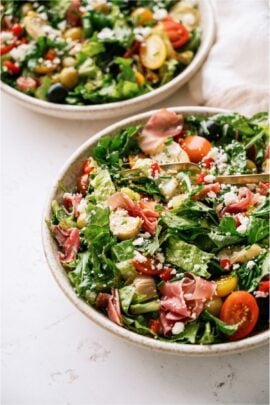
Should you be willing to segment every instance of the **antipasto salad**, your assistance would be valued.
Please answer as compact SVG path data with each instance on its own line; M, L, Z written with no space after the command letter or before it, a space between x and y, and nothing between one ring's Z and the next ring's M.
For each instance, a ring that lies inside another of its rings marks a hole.
M108 316L111 321L134 332L165 341L195 344L210 344L240 339L267 328L269 297L269 257L268 248L269 226L269 183L238 186L218 183L217 174L243 174L269 171L270 164L267 121L267 114L261 113L249 119L237 114L208 116L190 115L183 116L164 109L152 115L145 125L129 126L113 136L102 137L82 165L81 172L73 189L65 191L60 202L53 201L49 228L59 247L59 258L78 296L95 308ZM192 162L199 165L200 173L182 170L172 174L163 168L163 163Z
M2 80L16 89L39 99L57 103L64 103L74 105L84 105L105 103L128 99L144 94L165 84L183 71L192 61L200 44L201 33L199 28L200 18L198 7L189 1L159 0L62 0L30 1L3 0L1 8L1 26L0 43L2 60L1 65Z

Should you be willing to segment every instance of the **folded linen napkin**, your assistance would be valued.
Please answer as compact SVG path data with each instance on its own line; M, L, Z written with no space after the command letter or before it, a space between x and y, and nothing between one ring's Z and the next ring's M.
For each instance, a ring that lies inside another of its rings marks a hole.
M248 115L261 111L269 111L269 77L270 69L269 58L270 54L269 19L269 0L212 0L216 17L216 40L205 63L189 84L190 93L197 103L213 107L227 108Z

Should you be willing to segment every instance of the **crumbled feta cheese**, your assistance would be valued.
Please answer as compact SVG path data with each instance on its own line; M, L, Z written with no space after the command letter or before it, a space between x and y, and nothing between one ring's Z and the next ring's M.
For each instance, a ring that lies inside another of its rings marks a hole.
M57 26L60 31L64 31L66 29L67 25L67 24L66 20L61 21L60 24L59 22Z
M185 326L183 322L176 322L173 327L172 329L172 333L173 335L177 335L183 332L185 328Z
M46 12L43 12L39 14L42 19L46 21L47 19L48 21L48 16Z
M208 192L207 196L209 197L207 198L214 199L212 200L216 199L217 194L215 192L211 191L209 192Z
M81 49L82 45L81 43L77 43L76 45L72 47L72 48L69 52L69 54L73 56L74 55L76 55Z
M146 38L151 34L152 30L150 27L136 27L134 30L135 39L139 42L143 42L145 39Z
M10 52L10 56L15 60L21 62L25 59L26 55L31 52L33 48L33 44L23 44L15 48L13 48Z
M210 175L206 175L204 178L204 181L207 183L213 183L216 179L217 178L213 175L209 174Z
M134 258L137 262L142 263L146 262L147 260L148 259L139 252L135 250L134 254Z
M236 263L234 264L233 265L233 270L235 270L239 269L240 265L241 264Z
M243 216L242 214L238 214L238 218L241 224L237 227L237 231L240 233L244 233L246 232L250 221L248 217Z
M253 293L256 298L266 298L269 294L268 292L258 291L256 291Z
M142 246L144 243L144 239L141 237L138 238L133 241L133 245L136 246Z
M182 18L182 22L184 25L191 26L195 23L195 16L191 13L186 13L184 14L183 14Z
M160 263L159 262L156 266L156 267L157 270L161 270L163 267L164 266Z
M168 14L167 10L166 9L156 8L154 9L154 13L153 15L154 19L160 21L158 20L162 20L166 18Z
M228 192L223 195L224 201L225 206L231 205L231 204L239 202L238 201L238 197L234 192L230 191L231 192Z
M251 269L256 265L254 261L252 260L251 260L247 262L246 267L247 269Z
M79 204L77 208L77 211L80 213L82 213L86 211L87 205L87 201L84 199L82 199Z
M161 263L163 264L165 261L165 257L163 253L157 253L156 256L157 260Z
M103 28L97 35L98 39L103 40L109 39L113 37L114 35L114 31L112 29L108 28Z

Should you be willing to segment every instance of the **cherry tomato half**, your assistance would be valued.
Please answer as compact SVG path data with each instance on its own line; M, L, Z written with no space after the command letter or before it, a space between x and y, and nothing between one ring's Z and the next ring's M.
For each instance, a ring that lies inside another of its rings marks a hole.
M250 334L254 328L257 322L259 314L259 309L255 298L249 293L245 291L235 291L230 294L226 299L221 309L220 314L220 319L230 325L240 323L238 330L228 339L234 340L238 340L243 338Z
M0 47L0 54L1 56L6 54L12 50L15 46L16 45L16 41L13 42L7 45L1 44Z
M2 65L7 68L10 73L17 75L19 74L21 70L20 66L18 66L9 60L5 60L7 61L4 61Z
M160 335L161 328L161 324L159 320L153 319L151 321L150 319L149 329L151 329L154 333L158 335L159 333Z
M168 16L161 23L165 32L166 32L172 44L172 45L175 49L179 48L185 44L189 39L189 33L185 26L179 22L175 21L172 17Z
M210 142L204 138L200 136L195 135L193 136L189 136L182 140L181 147L185 150L189 157L192 162L197 163L201 161L209 152L211 150L212 146Z
M258 290L259 291L263 292L268 293L270 292L270 280L264 280L266 281L261 281L259 285Z
M23 26L19 24L14 24L11 29L12 33L16 36L18 37L22 34L23 30Z
M83 173L88 174L89 174L94 170L94 166L92 164L91 159L87 159L84 163L83 166L82 171L83 169Z

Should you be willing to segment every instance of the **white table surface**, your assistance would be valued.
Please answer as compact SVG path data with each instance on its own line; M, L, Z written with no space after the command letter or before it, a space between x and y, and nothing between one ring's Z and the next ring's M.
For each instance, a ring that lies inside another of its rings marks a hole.
M40 234L42 210L51 184L62 164L77 147L90 136L111 122L74 122L51 118L30 112L3 95L2 100L2 211L2 309L2 405L92 405L197 404L264 404L268 402L268 352L266 346L246 353L216 358L198 358L176 357L148 351L128 344L94 325L69 302L57 286L50 273L43 254ZM162 105L192 105L192 101L185 89Z

